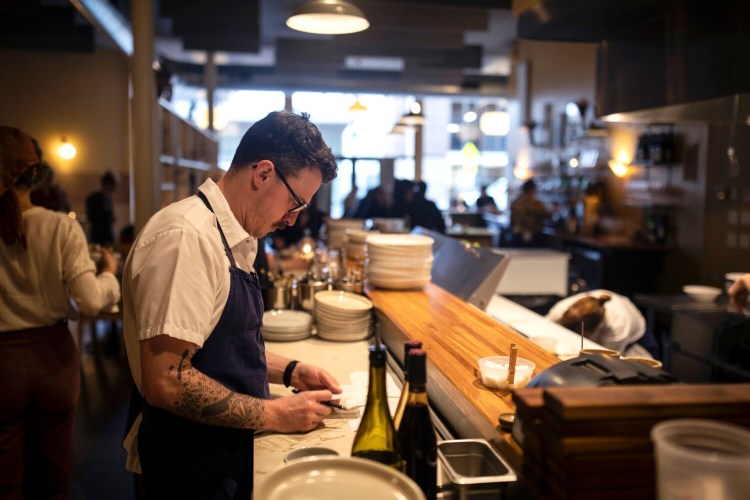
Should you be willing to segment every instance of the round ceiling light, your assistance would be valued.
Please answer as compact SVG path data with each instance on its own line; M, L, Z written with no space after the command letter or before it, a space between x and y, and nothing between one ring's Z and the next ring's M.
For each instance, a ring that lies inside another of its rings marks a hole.
M343 0L312 0L298 5L285 23L289 28L299 31L317 34L346 34L359 32L369 28L369 22L359 8Z

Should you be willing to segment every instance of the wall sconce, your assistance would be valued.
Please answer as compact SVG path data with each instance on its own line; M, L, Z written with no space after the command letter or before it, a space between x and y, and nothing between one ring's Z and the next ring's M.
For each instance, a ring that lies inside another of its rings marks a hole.
M608 165L613 174L619 178L622 178L628 175L629 171L629 167L625 164L614 160L609 160Z
M354 5L342 0L312 0L297 5L292 14L286 21L286 25L290 28L299 31L317 34L346 34L359 32L369 28L369 23L362 11Z
M58 149L58 153L60 157L66 160L70 160L74 158L77 154L77 150L75 146L71 143L67 141L65 137L62 138L62 143Z

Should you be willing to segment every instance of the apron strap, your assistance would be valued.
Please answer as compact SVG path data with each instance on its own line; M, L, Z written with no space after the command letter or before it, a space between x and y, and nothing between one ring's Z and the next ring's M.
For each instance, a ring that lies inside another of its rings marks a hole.
M217 217L217 226L220 233L225 252L233 268L236 268L236 263L232 253L226 239L220 224ZM207 198L204 193L199 191L197 195L203 202L210 211L215 214Z

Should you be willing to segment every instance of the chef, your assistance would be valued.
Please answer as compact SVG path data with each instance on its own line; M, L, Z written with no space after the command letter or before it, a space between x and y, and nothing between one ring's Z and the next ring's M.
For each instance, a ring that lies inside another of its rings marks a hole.
M128 470L141 473L148 498L219 498L250 499L252 491L254 431L296 432L313 430L332 411L322 403L341 391L338 382L324 369L266 352L260 330L264 308L257 278L251 268L257 249L257 238L293 223L321 185L335 178L337 166L330 149L308 116L276 111L254 124L242 138L228 172L216 183L207 179L196 194L156 212L140 232L127 259L123 275L124 334L131 371L143 399L143 411L126 438L125 446L129 453ZM304 390L298 394L273 400L269 399L269 381Z

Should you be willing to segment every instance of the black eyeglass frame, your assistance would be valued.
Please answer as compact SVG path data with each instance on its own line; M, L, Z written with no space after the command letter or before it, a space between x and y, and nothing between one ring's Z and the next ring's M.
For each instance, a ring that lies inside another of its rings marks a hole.
M283 183L293 198L297 205L288 211L289 214L297 213L308 208L308 204L301 199L294 191L289 184L285 177L276 166L274 169L279 178Z

